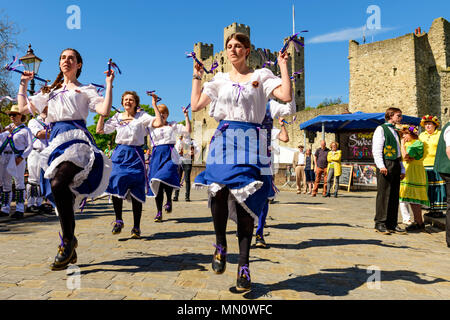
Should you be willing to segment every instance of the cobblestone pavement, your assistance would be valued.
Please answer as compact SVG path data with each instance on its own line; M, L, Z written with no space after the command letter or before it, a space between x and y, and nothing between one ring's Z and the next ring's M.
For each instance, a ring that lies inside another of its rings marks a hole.
M56 217L37 215L18 221L0 220L0 300L41 299L183 299L217 300L276 299L450 299L450 250L446 245L444 232L429 225L424 233L380 235L373 230L375 192L342 192L338 198L312 197L290 191L282 191L270 209L265 236L269 249L252 248L250 262L253 291L246 293L235 293L238 252L235 222L228 221L228 263L226 273L215 275L210 268L215 238L205 191L193 191L192 202L175 202L172 214L164 214L162 223L152 222L155 211L154 200L148 200L144 207L141 240L130 239L129 234L132 227L131 205L125 202L124 215L125 227L120 235L112 235L113 208L106 197L87 204L83 214L77 214L76 235L79 241L77 268L61 271L50 271L49 266L57 252L59 223Z

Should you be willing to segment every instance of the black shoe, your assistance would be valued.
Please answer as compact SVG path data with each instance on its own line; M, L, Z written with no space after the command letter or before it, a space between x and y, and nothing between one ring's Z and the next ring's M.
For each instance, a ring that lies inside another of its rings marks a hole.
M407 234L407 231L404 229L398 226L396 226L395 229L389 229L387 230L391 233L403 234Z
M324 195L322 196L324 197L330 197L330 194L328 193Z
M177 202L178 201L178 197L174 197L172 200L172 201Z
M338 194L334 194L334 197L337 198L338 196Z
M190 202L192 201L188 198L186 198L185 200L186 202Z
M55 213L52 206L48 204L44 204L44 203L39 206L39 208L40 212L44 214L55 215Z
M0 211L0 217L9 217L9 214L7 213L3 213L5 212Z
M10 216L10 217L14 219L19 220L24 218L24 214L25 213L16 211L15 213Z
M27 206L25 207L25 211L26 213L30 213L34 212L32 211L32 207L36 207L34 206L29 206L31 207Z
M168 203L165 204L164 207L166 213L171 213L172 211L172 204L168 202Z
M121 220L116 220L114 223L113 229L112 230L112 234L117 235L115 234L120 234L122 229L123 229L124 225L124 222Z
M213 256L212 264L212 268L215 273L217 274L221 274L225 272L226 266L226 255L227 257L226 247L224 247L220 245L213 245L217 248Z
M265 248L267 248L267 245L263 237L259 235L256 235L256 247Z
M51 266L51 270L55 271L62 270L66 269L69 263L76 263L77 257L75 250L79 244L75 236L71 241L65 241L61 240L61 244L58 247L58 252L56 256L54 261Z
M375 231L386 235L389 235L390 233L386 228L384 225L376 225L375 227Z
M237 280L236 285L236 290L239 291L249 291L251 288L251 283L250 272L247 264L243 266L239 267Z
M425 229L425 225L424 223L420 224L419 224L415 222L414 223L406 227L406 230L409 231L424 231Z
M157 214L154 219L154 222L162 222L162 212L160 211L158 211Z
M141 232L139 228L133 227L133 229L131 231L131 238L134 239L140 239L141 235Z

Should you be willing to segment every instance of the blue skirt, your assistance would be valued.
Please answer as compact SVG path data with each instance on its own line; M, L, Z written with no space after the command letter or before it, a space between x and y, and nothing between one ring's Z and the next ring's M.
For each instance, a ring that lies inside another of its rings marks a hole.
M146 196L152 197L156 197L158 192L160 183L163 183L176 189L180 189L180 178L178 168L180 162L178 154L174 150L174 145L172 144L157 145L153 148L149 168L148 179L150 186Z
M82 200L86 198L93 198L102 195L107 187L111 170L111 160L106 157L97 147L93 138L86 128L86 123L82 120L56 122L51 124L51 133L49 141L49 146L41 152L40 167L41 165L41 189L45 197L54 205L54 199L51 190L50 181L54 178L58 166L64 162L71 162L83 170L76 174L72 182L69 186L75 197L74 209L77 209Z
M146 177L144 157L144 153L142 148L138 146L123 145L119 144L115 149L111 157L112 165L112 170L106 192L107 193L120 198L125 199L130 195L142 203L145 203L145 195Z
M234 121L227 121L221 120L211 141L205 171L201 172L195 179L195 186L208 186L211 199L220 188L227 187L230 191L229 218L237 222L235 204L236 202L244 208L254 219L256 224L264 206L272 191L270 160L267 151L267 135L260 133L259 124Z

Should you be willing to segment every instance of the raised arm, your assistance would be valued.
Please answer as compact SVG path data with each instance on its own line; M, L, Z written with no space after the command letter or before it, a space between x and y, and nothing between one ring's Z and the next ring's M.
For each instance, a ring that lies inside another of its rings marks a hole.
M185 120L186 124L185 127L187 132L190 133L192 132L191 123L189 117L189 110L184 110Z
M30 102L28 101L27 96L27 91L28 83L34 76L34 72L26 71L25 70L23 74L21 77L18 95L17 99L18 101L19 112L23 114L27 114L30 113L28 108L27 106L28 102L29 102L31 109L32 113L37 113L37 111L34 105Z
M211 101L211 100L207 95L202 93L201 90L201 81L204 70L199 64L195 63L192 83L191 100L191 108L193 112L196 112L201 110L207 106Z
M290 77L288 71L287 65L288 59L288 54L286 50L283 54L280 50L278 55L278 59L281 76L282 82L281 86L274 89L272 93L275 97L284 102L291 102L292 98L292 86Z
M109 116L111 110L112 102L112 93L113 83L115 75L115 70L111 70L108 76L108 70L103 73L107 74L106 79L106 84L105 97L103 103L99 103L96 107L96 112L102 116L106 117Z
M152 123L152 127L157 128L161 127L163 124L163 122L161 114L157 106L157 102L158 96L155 94L153 93L151 94L152 98L152 105L155 112L155 118Z

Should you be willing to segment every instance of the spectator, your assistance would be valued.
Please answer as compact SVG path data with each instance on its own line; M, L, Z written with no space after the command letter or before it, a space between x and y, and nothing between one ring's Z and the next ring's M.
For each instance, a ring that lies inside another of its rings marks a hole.
M416 230L420 231L425 229L425 226L422 217L421 205L428 206L429 204L427 193L427 179L423 163L424 145L418 138L418 131L417 127L411 126L404 126L401 132L402 136L401 145L401 151L403 160L403 164L405 168L405 175L400 184L399 198L400 202L410 203L409 204L414 215L415 222L405 228L408 231Z
M328 162L327 157L329 150L326 146L326 143L323 139L321 142L321 147L316 152L314 156L315 170L316 178L313 189L312 193L312 197L316 196L322 176L323 174L323 197L327 196L326 195L327 181L327 170Z
M338 142L332 142L330 146L332 150L328 152L327 157L328 164L327 169L327 191L326 196L330 198L330 193L333 182L333 178L335 178L334 197L337 198L339 186L339 178L341 174L341 160L342 154L341 150L338 150Z
M424 152L423 165L424 165L428 180L428 196L430 204L428 210L430 211L424 215L431 217L440 218L444 216L443 212L446 208L446 194L445 181L440 177L439 173L434 170L435 156L438 143L441 133L441 131L437 129L439 127L440 123L436 116L425 115L422 119L420 125L426 130L420 134L419 139L424 143Z
M305 148L301 145L299 145L298 148L299 149L294 155L293 162L293 166L291 167L295 168L296 179L297 193L297 194L301 194L302 190L303 190L306 195L306 186L305 165L305 154L303 150Z
M314 168L314 162L311 149L309 147L307 150L306 148L305 159L305 168L306 190L307 193L310 194L312 193L313 185L315 179Z
M443 127L442 132L438 144L436 154L436 159L435 163L434 168L441 176L445 180L446 184L446 197L447 201L446 224L446 239L447 247L450 247L450 216L449 212L450 208L450 160L450 122L446 122L448 123Z

